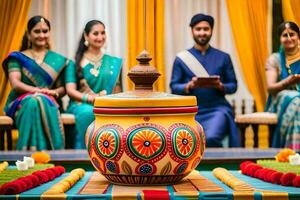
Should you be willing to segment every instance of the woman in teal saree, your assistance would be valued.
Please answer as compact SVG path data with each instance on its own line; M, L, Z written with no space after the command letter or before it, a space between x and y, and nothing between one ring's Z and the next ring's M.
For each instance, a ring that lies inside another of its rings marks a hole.
M300 46L299 48L300 43L299 39L300 37L299 28L294 22L283 22L279 27L279 33L281 45L279 53L275 53L270 56L267 62L266 72L269 96L266 108L267 111L277 113L278 117L278 123L274 133L272 146L281 148L283 147L290 148L296 151L300 152L300 89Z
M27 33L24 34L21 50L20 52L12 52L3 62L4 70L7 74L12 87L5 106L5 113L13 118L19 134L16 149L19 150L33 150L56 149L64 149L64 130L60 118L59 107L57 101L65 92L63 85L63 72L68 60L64 57L50 50L49 49L50 22L42 16L34 16L28 21L27 28Z
M96 97L121 91L121 89L118 82L121 69L122 59L103 53L101 50L105 42L106 37L104 24L100 21L96 20L92 20L87 23L81 38L78 49L76 53L76 64L69 65L66 69L65 77L66 85L66 90L71 99L67 112L73 113L75 116L75 124L77 132L75 138L74 148L79 149L85 149L85 134L88 127L95 119L93 112L93 103Z

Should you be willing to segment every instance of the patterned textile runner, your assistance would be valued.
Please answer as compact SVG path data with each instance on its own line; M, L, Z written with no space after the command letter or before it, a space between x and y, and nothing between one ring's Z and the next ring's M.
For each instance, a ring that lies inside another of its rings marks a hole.
M162 199L170 199L170 193L174 193L173 195L183 196L188 197L199 197L199 192L208 192L212 193L219 192L224 192L223 188L212 181L204 177L197 171L194 171L183 180L178 183L171 186L130 186L114 185L109 183L105 177L103 177L99 172L94 172L91 177L82 189L81 188L80 194L90 195L95 194L101 194L110 193L113 199L124 199L125 196L127 200L128 199L135 199L139 198L144 199L151 199L155 198Z
M186 191L193 192L197 192L198 194L198 191L205 192L222 192L225 190L224 189L215 183L208 179L202 176L199 172L200 171L194 171L190 174L189 174L187 178L186 178L182 181L172 186L174 187L175 192L188 192Z
M162 197L164 197L168 191L166 187L167 186L131 186L113 185L103 176L98 172L94 172L91 177L85 185L80 192L80 194L86 194L84 195L91 194L89 195L96 194L101 194L110 193L112 197L112 199L116 200L119 199L124 199L126 196L126 199L130 200L131 199L136 199L139 197L145 199L147 199L150 195L152 198L155 194L162 199L166 199ZM167 194L167 199L169 199L169 194Z
M243 176L248 179L247 183L249 183L253 182L252 178L255 182L251 185L255 185L255 188L245 182L235 175L231 174L227 169L221 168L215 168L213 171L213 175L228 186L232 188L234 190L233 195L234 196L234 200L248 200L250 196L254 198L252 199L258 199L256 197L261 200L260 196L261 196L263 200L280 200L288 200L289 198L289 193L288 193L284 191L276 191L276 187L272 184L270 184L274 186L269 188L270 190L265 185L269 184L262 181L264 183L260 185L260 179L258 182L253 178L240 174L242 176ZM263 185L265 186L264 187L260 187Z
M213 171L194 171L188 176L180 182L173 185L163 186L131 186L115 185L106 180L99 172L92 171L86 172L82 178L73 176L78 182L74 182L70 178L71 173L65 173L51 181L43 184L37 187L17 195L11 195L9 199L66 199L70 200L75 199L110 199L114 200L118 199L127 200L136 199L140 200L157 199L163 200L168 199L184 200L189 199L202 199L206 200L210 199L229 200L293 200L300 199L300 188L277 185L244 175L237 171L223 171L223 175L230 174L231 179L247 184L251 190L245 190L245 187L234 187L235 189L221 181L220 179L213 175ZM63 193L57 194L47 194L48 191L56 185L62 188L66 187L69 189ZM8 196L0 195L0 199L7 199ZM66 185L67 181L69 185Z
M81 188L80 194L104 194L107 190L110 184L104 176L103 176L98 172L94 172L89 180L82 189Z

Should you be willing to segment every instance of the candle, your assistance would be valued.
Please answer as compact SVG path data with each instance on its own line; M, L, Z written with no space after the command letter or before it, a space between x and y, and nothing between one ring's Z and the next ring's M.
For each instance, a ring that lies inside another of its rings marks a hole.
M16 165L18 170L20 171L24 171L28 169L28 165L27 162L23 161L21 161L17 160Z
M34 167L35 161L32 157L28 157L24 156L23 160L27 163L29 168L30 168Z
M289 155L288 160L289 158L289 163L292 165L300 165L300 156L297 152L295 155Z

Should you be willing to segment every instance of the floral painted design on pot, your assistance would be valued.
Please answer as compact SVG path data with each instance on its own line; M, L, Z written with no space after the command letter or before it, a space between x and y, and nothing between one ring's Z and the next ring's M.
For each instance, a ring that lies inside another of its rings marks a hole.
M205 136L201 125L194 120L197 110L196 97L175 95L152 91L152 84L158 78L158 74L154 67L149 66L150 57L148 53L144 51L138 58L140 65L134 67L129 74L129 76L135 84L135 90L96 98L94 105L95 121L91 124L86 133L86 143L91 162L96 169L112 183L129 185L134 184L172 184L180 180L186 176L197 167L201 160L205 149Z

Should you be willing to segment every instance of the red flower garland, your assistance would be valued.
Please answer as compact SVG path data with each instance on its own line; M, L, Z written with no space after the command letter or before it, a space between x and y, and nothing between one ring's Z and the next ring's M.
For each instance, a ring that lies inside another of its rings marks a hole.
M245 161L240 164L240 166L241 172L246 175L263 180L264 181L269 182L275 184L280 184L284 186L289 186L300 187L300 176L298 176L294 173L283 173L270 168L266 168L258 164L251 161Z
M283 175L283 173L281 172L276 172L272 174L271 177L271 183L276 184L280 184L281 182L281 178Z
M55 167L50 168L43 170L36 171L29 175L25 176L12 181L4 184L0 187L0 195L7 195L18 194L30 189L47 182L52 180L59 176L65 172L65 168L61 166L57 166Z
M293 186L293 180L297 175L294 173L285 173L281 178L280 180L282 185L287 186Z
M296 176L293 181L293 185L296 187L300 187L300 176Z

